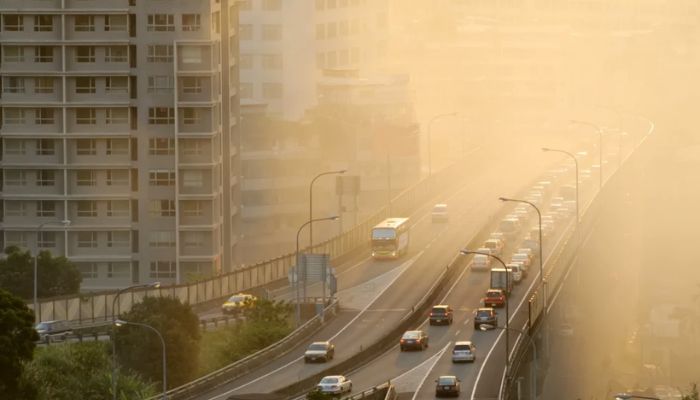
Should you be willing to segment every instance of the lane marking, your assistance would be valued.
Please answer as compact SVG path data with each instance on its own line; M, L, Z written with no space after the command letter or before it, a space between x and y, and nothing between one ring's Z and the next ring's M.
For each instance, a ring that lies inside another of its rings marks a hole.
M461 330L458 330L455 332L455 336L458 336L461 332Z
M449 341L441 351L435 358L435 360L421 380L412 398L412 400L416 400L417 396L426 380L428 376L432 371L432 370L442 356L450 345L451 345L452 341Z
M363 309L334 335L327 340L333 340L348 328L370 308L378 299L383 294L387 291L404 272L408 270L411 265L423 254L424 250L422 250L412 258L403 263L400 268L404 268L389 283L389 284L380 291ZM278 368L272 371L244 384L229 390L223 393L209 398L211 400L216 400L228 396L234 392L249 386L260 381L285 369L303 359L304 355L298 357Z

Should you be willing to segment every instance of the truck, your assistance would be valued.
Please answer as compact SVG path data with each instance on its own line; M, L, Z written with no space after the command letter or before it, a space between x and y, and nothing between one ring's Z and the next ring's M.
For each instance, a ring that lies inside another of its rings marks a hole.
M490 289L500 289L504 290L506 294L510 294L513 286L514 280L511 271L507 270L504 268L492 268L491 271Z

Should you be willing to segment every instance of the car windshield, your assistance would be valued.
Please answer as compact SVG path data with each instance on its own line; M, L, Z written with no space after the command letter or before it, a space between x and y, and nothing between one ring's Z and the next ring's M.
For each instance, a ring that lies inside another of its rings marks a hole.
M420 336L418 332L413 332L406 332L403 336L404 339L416 339Z
M478 317L489 317L491 316L491 312L488 310L479 310L477 314Z
M37 330L47 330L48 326L48 324L44 323L40 323L35 326L36 331Z
M375 240L379 240L394 239L396 236L396 232L394 229L390 228L376 228L372 230L372 239Z
M438 380L438 385L454 385L455 383L455 378L451 377L440 377Z
M232 296L228 299L228 302L236 303L245 301L246 299L244 296L236 295Z
M311 344L308 349L309 350L326 350L326 345L324 344Z
M487 297L498 297L500 296L500 292L492 291L486 293Z
M333 384L338 383L338 378L334 377L326 377L321 380L322 385L323 384Z
M435 212L445 212L447 210L447 206L443 205L436 205L433 210Z
M432 312L435 314L444 314L446 310L443 308L433 308Z
M462 345L455 345L454 350L457 351L471 351L471 350L470 346L465 344L460 344Z

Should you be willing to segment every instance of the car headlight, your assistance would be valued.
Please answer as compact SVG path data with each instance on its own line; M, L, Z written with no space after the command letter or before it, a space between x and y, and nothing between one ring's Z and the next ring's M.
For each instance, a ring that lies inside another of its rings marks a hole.
M393 251L392 254L392 256L396 256L396 251Z

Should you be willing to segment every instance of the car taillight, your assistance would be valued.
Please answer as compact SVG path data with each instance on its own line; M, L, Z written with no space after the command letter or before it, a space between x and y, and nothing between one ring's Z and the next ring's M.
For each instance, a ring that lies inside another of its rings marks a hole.
M431 312L430 315L431 317L434 316L434 313Z
M405 341L406 340L402 339L401 338L400 343L405 343Z

